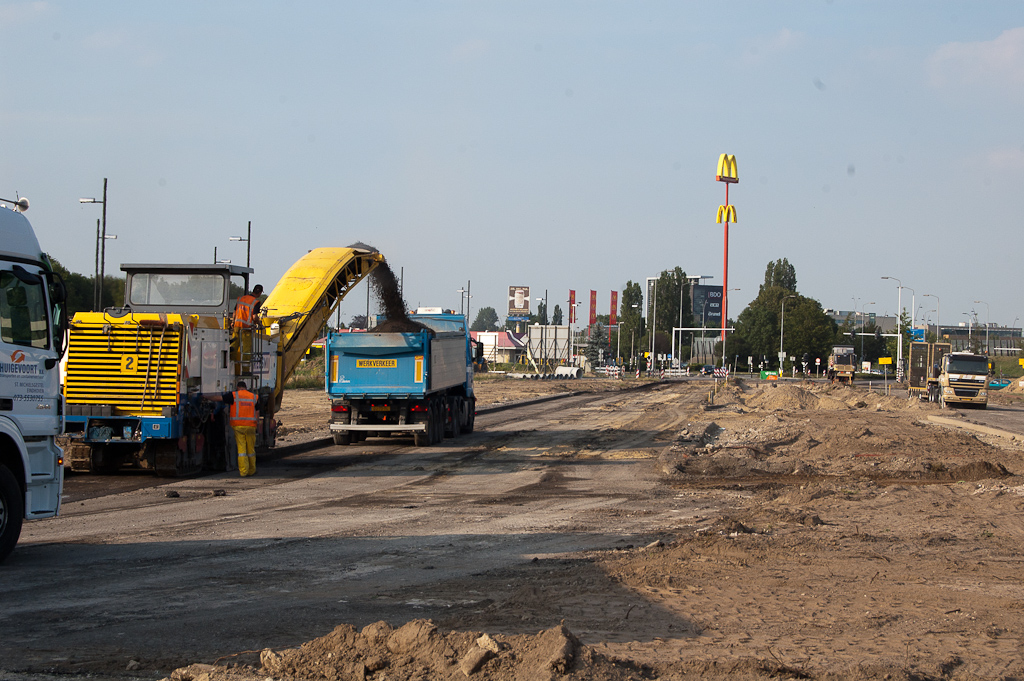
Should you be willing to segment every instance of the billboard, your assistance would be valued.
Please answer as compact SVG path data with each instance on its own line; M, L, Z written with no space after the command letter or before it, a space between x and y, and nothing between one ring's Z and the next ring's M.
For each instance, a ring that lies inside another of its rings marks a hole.
M645 316L650 324L655 312L654 307L656 293L656 287L658 278L654 277L648 277L646 280L646 301Z
M720 328L722 324L722 286L717 286L695 284L691 288L693 298L692 307L694 318L694 325L709 328Z
M526 286L509 286L508 315L508 319L512 321L528 321L530 316L530 287Z

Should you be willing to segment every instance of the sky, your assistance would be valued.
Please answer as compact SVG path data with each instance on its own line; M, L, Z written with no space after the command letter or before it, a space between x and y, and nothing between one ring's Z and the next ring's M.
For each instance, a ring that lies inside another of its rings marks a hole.
M309 249L365 242L379 249L403 279L409 304L460 309L468 285L471 319L483 305L506 315L508 286L530 286L533 294L565 309L569 288L584 302L597 289L599 314L608 313L609 292L675 267L722 285L724 229L715 219L726 188L714 178L719 154L736 155L740 182L729 189L739 219L729 228L728 312L733 318L756 296L768 262L786 257L796 270L799 292L830 308L894 315L900 302L919 321L1022 324L1020 223L1024 210L1024 6L1020 2L814 1L789 2L579 1L205 2L0 2L0 72L6 84L0 114L0 198L29 197L28 215L45 250L75 273L94 272L98 207L77 199L102 196L103 177L108 183L106 271L119 274L120 262L212 263L214 255L244 265L247 244L229 241L252 223L251 255L255 278L268 290ZM342 303L342 321L366 311L363 284Z

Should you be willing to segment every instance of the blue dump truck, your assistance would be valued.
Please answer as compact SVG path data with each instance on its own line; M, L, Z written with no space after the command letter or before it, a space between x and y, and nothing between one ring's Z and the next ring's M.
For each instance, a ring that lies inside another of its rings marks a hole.
M393 331L392 319L366 332L329 333L326 343L326 389L331 402L331 418L329 426L336 444L347 445L367 438L412 433L416 446L426 446L474 429L475 399L473 391L473 362L480 349L469 336L465 317L439 308L421 308L408 317L402 331Z

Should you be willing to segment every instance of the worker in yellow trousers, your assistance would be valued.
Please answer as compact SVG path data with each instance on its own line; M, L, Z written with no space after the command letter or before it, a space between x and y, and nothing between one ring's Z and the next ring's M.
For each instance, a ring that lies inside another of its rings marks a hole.
M213 401L221 401L229 406L229 422L235 434L237 449L238 468L241 477L255 475L256 470L255 444L257 421L257 396L248 390L245 381L238 381L236 391L204 396Z

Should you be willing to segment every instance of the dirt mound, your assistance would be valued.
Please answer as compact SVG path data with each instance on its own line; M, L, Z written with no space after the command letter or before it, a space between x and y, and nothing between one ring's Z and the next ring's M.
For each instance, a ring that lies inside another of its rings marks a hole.
M854 387L828 385L824 386L813 385L806 387L797 385L772 383L765 386L746 400L747 406L767 411L798 411L802 410L841 411L866 408L874 411L935 410L934 406L916 399L909 399L884 395Z
M267 649L261 652L259 667L196 664L174 670L168 681L262 681L268 677L290 679L337 681L373 679L441 681L472 678L489 681L525 681L567 679L609 681L630 678L641 666L629 661L609 659L580 644L576 636L562 624L534 635L492 635L476 632L442 632L429 620L412 620L397 629L383 621L368 625L360 631L350 625L339 625L331 633L303 644L299 648L277 651Z
M809 390L793 385L772 383L747 400L747 405L768 411L789 410L801 410L818 409L821 402L818 396ZM830 404L839 402L830 398Z

